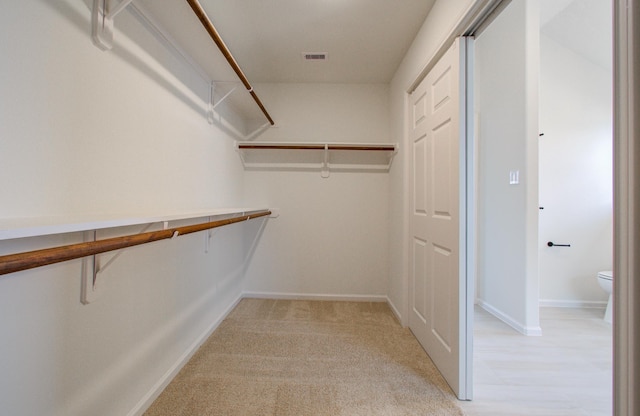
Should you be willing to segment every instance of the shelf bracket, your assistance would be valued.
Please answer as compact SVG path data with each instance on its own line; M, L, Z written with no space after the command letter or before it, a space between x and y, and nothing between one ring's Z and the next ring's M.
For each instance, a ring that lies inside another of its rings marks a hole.
M321 177L324 178L329 178L330 174L329 167L329 148L328 144L325 144L324 149L324 155L323 164L321 172Z
M103 265L100 264L100 255L95 255L83 258L83 264L81 288L81 303L88 304L96 300L100 294L103 286L101 283L100 274L106 270L124 251L124 249L120 249ZM97 237L97 230L85 231L83 242L96 241ZM153 224L149 223L138 233L141 234L147 231ZM164 229L168 228L168 222L165 222Z
M207 120L210 125L213 125L215 121L214 114L214 102L215 84L212 80L210 83L209 96L209 103L207 113Z
M214 234L214 229L208 229L206 233L205 234L205 244L204 253L209 253L210 247L210 241ZM208 222L210 222L213 220L212 217L208 217Z
M102 50L109 50L113 48L114 18L128 6L134 0L122 0L114 6L112 5L113 1L111 0L94 0L92 12L92 39L94 44Z
M213 94L215 87L215 81L212 81L211 86L211 97L212 109L215 110L215 108L223 102L227 98L237 89L240 84L238 83L234 83L235 85L224 95L215 103L213 103Z
M88 304L94 301L98 295L97 288L95 284L96 274L96 256L83 257L82 261L81 292L81 304ZM97 230L92 231L85 231L83 234L83 242L96 241Z
M268 128L272 126L271 125L268 121L262 125L258 127L252 132L247 135L244 139L249 141L254 139L257 136L263 132Z
M216 84L225 83L230 83L228 82L222 82L210 81L209 98L209 102L207 114L207 117L209 124L214 124L215 118L215 109L221 104L237 89L240 84L236 82L231 82L235 85L228 91L216 102L215 97L216 88Z

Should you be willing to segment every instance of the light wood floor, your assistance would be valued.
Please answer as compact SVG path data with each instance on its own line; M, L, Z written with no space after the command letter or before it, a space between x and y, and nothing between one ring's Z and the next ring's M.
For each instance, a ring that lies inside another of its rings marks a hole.
M530 337L522 335L480 308L476 308L474 334L474 401L459 403L468 416L534 416L538 415L551 416L611 416L612 398L612 327L602 320L604 309L541 308L541 325L543 333L542 337Z

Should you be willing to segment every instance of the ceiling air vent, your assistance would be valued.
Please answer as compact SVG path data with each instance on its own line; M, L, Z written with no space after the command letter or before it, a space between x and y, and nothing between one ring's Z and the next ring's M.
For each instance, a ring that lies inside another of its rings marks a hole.
M328 53L324 52L303 52L302 55L304 60L309 61L324 61L328 59Z

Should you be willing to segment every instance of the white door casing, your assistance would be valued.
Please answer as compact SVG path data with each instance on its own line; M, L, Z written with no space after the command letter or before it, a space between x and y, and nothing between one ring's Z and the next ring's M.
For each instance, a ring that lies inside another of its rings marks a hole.
M466 156L464 84L465 42L457 38L451 47L431 70L410 96L410 161L411 165L410 246L409 327L456 394L461 400L470 398L467 358L466 245L466 205L465 180Z

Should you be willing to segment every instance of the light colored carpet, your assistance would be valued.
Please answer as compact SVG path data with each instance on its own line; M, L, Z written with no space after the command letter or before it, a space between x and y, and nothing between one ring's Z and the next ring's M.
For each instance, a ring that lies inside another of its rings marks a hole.
M270 300L244 299L204 344L148 410L145 416L262 415L314 415L370 416L375 415L463 415L453 394L429 358L408 329L400 327L386 303Z

